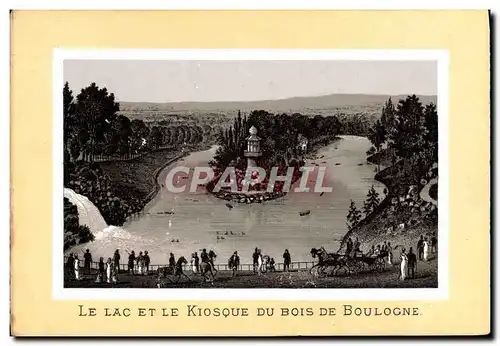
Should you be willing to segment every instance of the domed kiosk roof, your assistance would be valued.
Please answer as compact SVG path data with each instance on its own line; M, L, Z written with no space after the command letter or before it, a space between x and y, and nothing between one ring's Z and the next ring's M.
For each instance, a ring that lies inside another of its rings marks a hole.
M250 136L246 139L255 140L260 140L260 139L257 135L258 131L256 127L255 126L251 126L251 128L249 130Z

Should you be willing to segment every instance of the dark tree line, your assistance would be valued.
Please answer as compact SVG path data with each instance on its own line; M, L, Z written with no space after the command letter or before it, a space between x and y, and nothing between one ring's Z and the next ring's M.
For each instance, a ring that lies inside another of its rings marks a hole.
M194 123L177 123L163 122L154 125L150 125L139 119L131 120L125 116L118 114L120 107L115 101L114 93L108 93L107 88L100 88L94 83L84 89L75 97L66 82L63 89L64 117L64 138L65 162L78 160L93 161L95 157L100 155L109 156L131 156L163 147L196 144L213 140L212 127L208 126L201 127Z
M409 183L415 182L421 178L428 170L431 165L438 160L438 117L435 103L430 103L424 107L416 95L412 95L398 102L395 107L390 98L384 106L381 117L372 127L369 132L368 137L373 145L372 152L380 152L385 145L394 152L393 161L403 160L407 161L412 168L413 173Z

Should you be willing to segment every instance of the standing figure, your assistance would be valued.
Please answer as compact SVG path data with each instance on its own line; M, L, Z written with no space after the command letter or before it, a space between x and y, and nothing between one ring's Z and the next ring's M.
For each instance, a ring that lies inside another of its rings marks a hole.
M169 265L170 271L172 274L175 273L175 269L176 263L175 258L173 253L170 253L169 261Z
M134 274L134 264L136 257L135 258L135 253L133 250L130 254L129 252L128 263L128 272ZM127 252L128 254L128 251Z
M120 268L120 256L119 251L120 250L116 249L114 254L113 257L114 267L115 267L118 272Z
M424 261L428 261L429 249L429 243L427 237L424 238L423 247L423 259Z
M97 276L96 283L102 283L104 280L104 275L105 271L104 266L103 257L100 257L98 265L98 272Z
M136 259L137 267L137 271L139 275L143 275L144 263L144 257L142 251L140 251L139 254Z
M270 272L274 272L276 271L275 264L275 259L272 257L270 260L270 264L269 262L270 268Z
M197 252L195 252L194 255L196 271L198 273L200 269L199 266L200 260L198 256Z
M423 244L424 240L422 235L421 235L419 240L417 244L418 259L421 260L423 259Z
M72 279L73 277L74 279L74 258L73 253L70 253L69 257L68 257L66 270L68 274L68 278Z
M211 249L208 254L211 266L212 266L212 270L214 270L215 272L219 271L215 268L215 264L214 263L217 256L215 252Z
M351 256L351 253L353 249L353 242L351 238L349 237L346 243L346 251L345 255L347 256Z
M408 255L408 276L413 279L415 276L416 269L417 263L417 257L415 253L414 254L413 249L411 246Z
M257 272L258 265L258 261L259 251L257 247L256 247L252 256L253 260L253 269L254 273Z
M436 234L436 232L434 232L432 237L431 240L431 251L433 254L437 252L437 246L438 240Z
M81 279L79 271L80 267L80 262L78 258L78 256L75 252L74 257L74 270L75 278L78 282Z
M149 258L148 251L145 251L144 256L144 274L147 275L149 274L150 256Z
M260 249L258 249L257 256L257 271L258 275L261 275L263 268L263 257Z
M288 272L290 269L291 260L291 256L288 250L289 249L285 249L284 254L283 252L284 266L284 271Z
M401 280L405 280L406 278L407 269L408 265L408 258L406 254L406 250L403 248L401 252L401 256L400 258L401 262L400 267L401 274L400 278Z
M233 277L237 275L237 273L240 263L240 259L236 250L231 257L229 261L229 266L231 270L232 268L232 275Z
M107 283L111 283L112 275L112 265L111 258L108 258L106 264L106 271Z
M91 271L91 266L92 258L91 254L89 251L89 249L88 248L84 254L84 267L85 271L89 276Z
M392 265L393 254L392 251L392 247L390 242L388 242L387 245L386 249L387 253L387 263L390 265Z
M116 284L118 281L117 277L118 277L119 268L117 267L112 263L111 264L111 280L113 284ZM110 258L107 259L110 260Z
M193 274L197 274L197 265L195 257L195 253L192 253L191 258L191 265Z

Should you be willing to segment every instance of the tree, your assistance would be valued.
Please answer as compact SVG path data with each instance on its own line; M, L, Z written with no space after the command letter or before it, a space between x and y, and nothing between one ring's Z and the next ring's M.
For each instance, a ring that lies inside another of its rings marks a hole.
M358 223L361 219L361 211L357 209L357 208L353 200L351 200L351 202L349 210L347 216L347 225L349 230L353 229Z
M391 129L394 124L395 116L395 109L391 99L390 97L386 102L383 108L382 113L381 119L380 119L383 126L387 129Z
M379 152L386 140L386 135L387 135L385 126L384 126L380 120L377 120L375 124L370 130L368 136L368 138L371 142L377 151L378 152Z
M397 156L408 159L416 152L418 152L422 144L422 130L423 106L416 95L411 95L404 100L400 100L397 107L394 125L391 129L389 136L391 140L391 146L395 149Z
M63 90L63 116L64 148L67 149L69 144L69 140L71 139L74 134L74 128L76 124L75 121L75 107L73 93L69 87L68 82L65 82ZM67 158L70 159L70 157Z
M374 188L373 184L367 194L367 199L364 203L364 212L366 216L372 213L378 206L380 204L379 195Z
M155 126L151 129L150 138L151 136L150 140L154 148L157 148L161 146L163 142L164 136L159 126Z
M105 144L106 140L110 138L111 125L116 118L116 114L119 110L119 104L115 102L115 98L113 93L108 93L106 88L99 88L94 82L91 85L81 90L80 94L77 95L76 114L76 126L82 131L87 131L89 138L85 150L92 161L97 144Z
M424 116L425 120L424 121L425 132L424 136L425 146L432 151L432 160L437 162L438 156L437 158L438 152L438 117L436 108L436 104L430 103L425 107Z

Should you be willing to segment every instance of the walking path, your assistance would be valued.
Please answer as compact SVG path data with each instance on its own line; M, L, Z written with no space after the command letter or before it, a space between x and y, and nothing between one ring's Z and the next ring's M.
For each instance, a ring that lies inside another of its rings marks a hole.
M422 189L420 193L420 197L427 202L429 202L435 205L436 206L438 205L438 201L433 199L429 194L430 187L438 182L438 178L433 178L435 179L430 180L428 184Z

